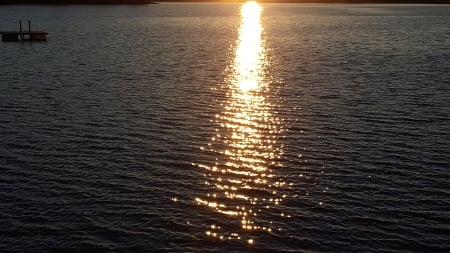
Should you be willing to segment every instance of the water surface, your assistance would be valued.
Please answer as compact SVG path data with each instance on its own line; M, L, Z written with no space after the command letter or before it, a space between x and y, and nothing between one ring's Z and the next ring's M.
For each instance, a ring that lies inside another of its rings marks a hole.
M247 251L278 252L359 252L382 251L445 252L449 250L450 216L449 205L450 119L450 7L430 5L354 5L264 4L260 11L241 12L241 3L177 4L141 6L1 6L0 11L0 30L15 30L18 19L31 19L33 28L50 32L47 43L0 43L0 189L0 248L5 251L58 251L65 250L163 252Z

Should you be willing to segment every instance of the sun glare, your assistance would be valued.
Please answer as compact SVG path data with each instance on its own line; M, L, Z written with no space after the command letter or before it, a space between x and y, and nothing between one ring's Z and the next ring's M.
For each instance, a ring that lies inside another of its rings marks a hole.
M258 3L251 1L253 2L247 2L242 6L241 10L242 16L243 16L248 19L253 20L259 20L260 15L261 11L261 7Z
M262 28L260 21L260 17L262 9L258 3L254 2L246 2L241 9L241 25L239 33L239 43L236 50L235 65L236 81L240 90L244 92L257 89L261 76L261 64L263 49L261 38Z

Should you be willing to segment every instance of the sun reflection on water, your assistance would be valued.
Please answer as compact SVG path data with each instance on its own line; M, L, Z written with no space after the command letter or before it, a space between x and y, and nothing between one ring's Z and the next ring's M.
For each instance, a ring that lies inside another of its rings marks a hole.
M235 77L235 82L242 91L248 91L258 89L258 84L261 83L261 73L264 56L263 47L261 38L262 28L260 21L260 16L262 9L260 5L255 2L246 2L241 9L241 14L242 20L239 35L239 39L234 63Z
M221 239L241 239L251 244L257 243L253 233L264 231L270 233L279 229L273 226L274 217L283 218L290 217L281 209L280 204L286 196L282 193L286 183L276 174L274 170L283 166L279 162L283 152L282 147L277 141L280 136L282 120L274 115L274 107L268 98L271 92L265 72L269 63L266 57L264 43L262 36L263 28L260 21L262 7L254 2L246 2L241 9L241 24L239 30L239 36L233 62L230 67L232 73L226 81L227 98L223 105L223 111L216 116L216 122L220 127L216 130L217 134L211 138L211 142L203 149L209 151L217 157L215 164L194 164L205 170L206 185L211 188L206 196L196 197L196 202L224 215L223 220L218 220L216 224L209 225L205 235Z

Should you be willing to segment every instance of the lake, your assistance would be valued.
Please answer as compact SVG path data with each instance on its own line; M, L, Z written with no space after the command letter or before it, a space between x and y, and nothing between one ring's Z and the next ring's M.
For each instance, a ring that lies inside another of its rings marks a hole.
M146 6L0 6L0 30L18 30L19 19L25 25L30 18L32 29L49 31L48 42L0 42L0 249L4 252L59 252L63 251L128 252L449 252L450 225L450 5L247 4L233 3L166 3Z

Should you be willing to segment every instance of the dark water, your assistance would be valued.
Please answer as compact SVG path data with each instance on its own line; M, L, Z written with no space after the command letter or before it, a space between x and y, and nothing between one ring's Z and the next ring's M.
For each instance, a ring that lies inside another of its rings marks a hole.
M450 250L450 8L446 6L420 5L324 5L264 4L260 19L246 19L240 16L240 4L165 4L144 6L0 6L0 30L14 30L18 19L31 19L33 28L50 32L47 43L0 43L0 251L40 252L67 251L166 252L446 252Z

